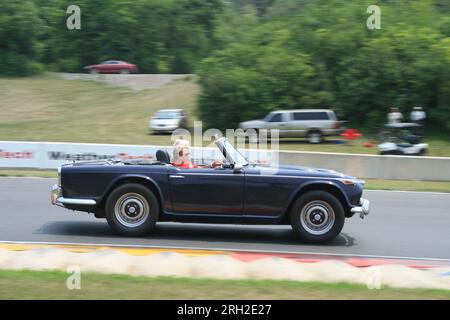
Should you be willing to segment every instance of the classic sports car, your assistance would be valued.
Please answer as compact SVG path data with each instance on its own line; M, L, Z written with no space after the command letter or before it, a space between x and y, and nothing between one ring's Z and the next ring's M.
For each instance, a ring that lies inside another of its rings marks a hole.
M362 198L364 182L353 177L329 170L290 166L279 167L275 169L250 164L226 138L221 138L214 141L225 158L223 166L216 168L198 168L182 169L171 165L168 152L162 149L157 151L156 156L157 161L132 161L108 160L93 162L82 162L63 165L59 169L59 183L53 186L51 198L52 203L69 209L94 213L97 218L106 218L111 228L117 233L128 236L141 236L151 232L157 221L245 224L290 224L299 240L314 243L325 243L336 237L342 230L345 218L352 217L356 212L362 218L369 213L369 201Z

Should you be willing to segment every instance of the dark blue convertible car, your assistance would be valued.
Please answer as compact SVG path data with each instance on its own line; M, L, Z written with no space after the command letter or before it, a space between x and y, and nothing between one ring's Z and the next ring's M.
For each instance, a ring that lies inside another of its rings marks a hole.
M362 218L369 213L369 201L362 198L364 182L353 177L329 170L289 166L282 166L276 169L249 164L245 158L224 137L214 141L225 158L224 164L217 168L199 168L181 169L171 165L168 152L162 149L156 153L157 162L133 161L128 162L112 160L66 164L59 168L59 182L52 189L52 203L69 209L94 213L97 218L106 218L111 228L118 233L127 236L141 236L151 232L157 221L166 221L241 224L290 224L299 240L314 243L325 243L336 237L342 230L345 218L351 217L356 213Z

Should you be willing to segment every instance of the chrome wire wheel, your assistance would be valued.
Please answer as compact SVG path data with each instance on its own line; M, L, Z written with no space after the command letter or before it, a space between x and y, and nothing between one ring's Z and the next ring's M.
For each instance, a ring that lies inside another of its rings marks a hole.
M335 213L333 209L327 202L319 200L314 200L304 205L300 213L300 222L303 228L309 233L313 235L321 235L325 234L330 231L333 227L335 220Z
M137 227L145 223L149 215L150 209L149 203L145 197L137 193L126 193L119 198L116 202L114 209L114 214L118 222L122 225L126 227L133 228Z

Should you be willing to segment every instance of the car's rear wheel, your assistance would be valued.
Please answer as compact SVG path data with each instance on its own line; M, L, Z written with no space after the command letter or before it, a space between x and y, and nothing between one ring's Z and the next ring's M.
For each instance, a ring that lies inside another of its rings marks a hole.
M322 133L318 130L312 130L308 132L307 137L309 143L314 144L318 144L322 142L323 141L323 137Z
M131 183L120 186L114 190L109 196L106 203L106 214L107 222L114 231L120 234L128 236L141 236L150 233L154 227L159 216L159 203L152 191L141 184Z
M325 243L330 241L336 237L341 231L344 225L345 217L343 206L335 196L325 191L310 191L299 197L294 204L291 210L291 224L294 232L301 241L313 243Z

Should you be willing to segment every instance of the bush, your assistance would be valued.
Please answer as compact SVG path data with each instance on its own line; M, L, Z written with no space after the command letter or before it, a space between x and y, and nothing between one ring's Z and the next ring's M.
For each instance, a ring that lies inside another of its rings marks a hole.
M41 28L43 24L38 14L38 10L33 1L29 0L24 0L19 2L11 1L0 1L0 62L0 74L14 76L23 76L37 73L42 71L42 67L39 62L40 55L42 48L38 41Z

